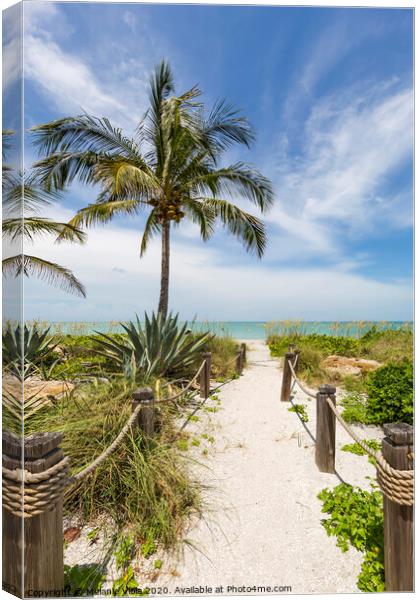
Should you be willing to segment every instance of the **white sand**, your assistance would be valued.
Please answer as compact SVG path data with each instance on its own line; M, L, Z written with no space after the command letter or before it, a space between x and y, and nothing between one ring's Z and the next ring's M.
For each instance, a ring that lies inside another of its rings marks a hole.
M336 537L329 538L320 522L322 515L317 494L323 487L336 485L340 482L336 475L319 473L314 461L314 445L296 414L289 412L290 403L279 401L281 377L278 361L270 358L268 349L262 341L248 342L248 367L241 378L222 387L219 394L222 409L215 414L209 413L191 428L198 437L202 431L215 435L216 442L207 459L200 455L207 467L199 470L200 481L213 488L206 493L209 510L186 535L204 554L186 546L183 559L174 565L178 576L160 575L159 584L167 584L171 592L177 587L204 586L256 586L291 586L293 593L356 592L362 555L352 548L346 554L336 547ZM366 458L338 450L336 463L338 472L347 482L369 488L365 476L375 476L375 470ZM308 430L315 432L315 401L310 401L300 390L295 393L295 402L306 403L309 417ZM352 441L337 424L337 449ZM380 431L375 428L357 429L365 437L380 438ZM198 459L202 450L194 448Z
M177 588L196 586L224 587L225 594L228 586L291 586L294 593L358 592L356 581L363 556L352 548L346 554L336 547L336 537L329 538L320 522L323 516L317 494L325 486L333 487L339 483L337 475L320 474L315 464L313 442L296 414L289 412L290 402L280 402L281 371L278 359L271 359L263 341L248 341L248 366L241 378L222 386L218 395L221 402L218 412L199 411L199 422L191 422L188 429L200 445L190 447L187 456L200 462L191 466L194 476L209 488L204 494L207 507L202 518L193 523L185 536L197 549L185 544L183 557L178 558L159 551L148 560L137 559L133 565L139 585L167 586L170 594ZM375 477L375 470L366 457L340 451L341 446L352 441L337 423L337 472L348 483L370 488L366 476ZM92 525L83 529L81 537L66 549L66 564L95 562L103 553L103 538L93 548L85 537ZM309 417L308 429L315 434L315 404L298 389L294 394L294 402L306 404ZM381 439L380 430L371 427L357 430L363 437ZM115 566L110 562L108 573L108 588L115 576ZM153 561L160 557L164 564L159 571L153 569ZM219 407L216 401L208 399L206 407ZM213 444L202 438L202 434L215 437Z

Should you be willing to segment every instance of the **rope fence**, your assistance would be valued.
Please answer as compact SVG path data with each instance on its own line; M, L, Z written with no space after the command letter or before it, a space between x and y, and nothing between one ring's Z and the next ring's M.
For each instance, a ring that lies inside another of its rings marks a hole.
M307 395L312 398L316 399L317 395L306 388L304 386L297 377L294 367L295 366L296 366L297 359L295 360L295 364L294 366L290 360L288 360L288 364L295 382L298 387Z
M384 494L392 501L402 505L412 506L414 503L414 470L401 470L393 468L384 458L382 453L375 451L371 448L362 440L358 436L346 422L329 397L327 397L326 401L336 418L351 438L370 456L376 461L377 474L379 484ZM412 461L415 454L409 453L409 457Z
M363 440L355 432L344 419L336 405L335 387L328 385L322 385L316 394L307 389L301 382L296 373L299 362L298 351L291 352L290 347L285 356L282 382L281 401L291 400L291 392L296 384L308 396L316 399L316 419L315 460L320 472L335 473L336 427L337 421L351 438L373 459L376 468L378 484L383 494L384 510L385 578L386 591L413 591L413 523L414 493L414 453L412 449L413 439L413 427L404 423L383 424L385 436L382 441L382 452L375 451Z
M74 475L69 476L69 457L63 457L60 450L60 460L39 473L33 473L27 469L15 468L10 468L11 463L3 464L2 471L3 493L3 507L16 517L28 519L54 509L58 501L69 488L91 474L118 449L126 436L139 424L143 434L152 436L154 432L154 410L156 405L160 405L176 401L192 389L195 382L200 378L200 394L204 400L194 409L193 414L204 404L210 393L211 353L206 353L197 371L187 385L174 395L159 400L155 399L153 391L149 388L142 388L133 394L132 413L113 442L96 458L87 466ZM15 464L21 453L21 439L17 435L11 441L8 437L8 443L13 445L15 455ZM240 352L233 359L239 367L243 368L246 345L242 345ZM185 427L192 415L189 415L183 424L181 430ZM46 434L39 434L43 440Z

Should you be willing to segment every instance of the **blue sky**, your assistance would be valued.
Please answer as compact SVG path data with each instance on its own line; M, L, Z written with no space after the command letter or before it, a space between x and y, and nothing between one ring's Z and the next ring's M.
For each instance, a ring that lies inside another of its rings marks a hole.
M240 159L253 164L274 181L276 204L265 218L270 242L262 262L246 254L240 244L220 229L211 241L203 245L194 226L185 225L174 235L170 305L184 316L223 320L262 320L297 318L316 320L353 319L411 319L412 304L412 14L411 10L112 4L90 3L46 3L24 2L25 127L85 110L108 118L131 133L147 106L147 83L154 65L165 57L171 62L180 92L198 83L209 105L222 96L240 108L256 128L257 141L251 150L232 149L225 158L226 164ZM33 280L26 285L26 317L60 320L93 320L124 319L157 305L159 270L159 248L157 242L141 262L137 254L142 222L140 218L117 220L105 227L90 230L87 247L55 246L48 239L37 242L36 252L72 268L87 287L88 298L81 301ZM95 199L95 190L74 186L52 214L69 219L76 209ZM5 37L6 107L15 97L17 82L12 66L13 44ZM32 148L26 146L26 163L33 159Z

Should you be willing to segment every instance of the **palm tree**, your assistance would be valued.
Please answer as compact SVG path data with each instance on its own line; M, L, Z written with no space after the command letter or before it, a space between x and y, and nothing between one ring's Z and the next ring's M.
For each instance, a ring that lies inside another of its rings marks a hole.
M23 238L33 242L35 236L46 234L53 234L63 240L81 242L85 241L85 234L75 226L70 224L57 222L39 215L39 209L57 200L59 196L58 191L47 191L43 189L35 172L23 173L15 169L10 165L3 163L2 170L3 180L2 185L4 218L2 224L3 235L9 242L17 244L21 247ZM68 268L35 256L23 253L7 257L2 260L2 269L4 277L10 275L17 277L23 273L26 276L36 276L69 292L85 297L86 293L83 285ZM3 130L3 160L10 146L10 142L14 132L10 130Z
M168 301L171 228L187 218L199 226L202 239L207 241L213 233L218 219L234 235L242 241L247 251L254 252L261 258L265 249L266 237L264 226L260 220L226 199L233 195L247 199L263 213L270 207L273 201L273 194L270 182L255 169L241 162L223 167L219 166L221 155L236 142L249 147L255 136L247 120L224 101L217 102L210 112L206 113L203 103L197 101L202 92L196 86L179 96L174 96L174 80L169 66L164 60L155 70L150 82L149 100L150 106L131 139L127 137L107 119L86 114L58 120L33 128L36 144L44 157L36 165L42 184L50 191L62 190L77 177L82 183L99 184L101 190L95 202L78 211L69 224L74 227L88 227L98 223L106 223L119 214L134 215L146 209L147 216L140 246L140 257L144 254L152 237L160 235L162 244L161 281L158 311L166 317L168 309Z

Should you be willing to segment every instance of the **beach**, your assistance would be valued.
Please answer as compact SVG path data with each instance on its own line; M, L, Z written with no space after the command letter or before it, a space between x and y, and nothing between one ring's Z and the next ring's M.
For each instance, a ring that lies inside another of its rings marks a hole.
M290 586L294 593L340 593L357 592L357 577L363 556L352 547L345 554L336 546L336 538L327 536L321 522L324 517L317 495L323 488L337 486L342 480L369 490L368 476L375 477L375 468L366 458L340 451L341 446L352 441L342 428L337 427L337 474L320 473L314 461L315 405L300 389L293 390L293 401L307 403L308 423L304 425L295 413L289 412L290 402L279 402L282 371L278 359L271 359L267 345L259 340L247 341L248 364L242 377L220 386L214 381L212 387L220 401L220 405L211 398L205 404L211 411L198 411L199 420L189 424L188 431L194 439L202 440L199 446L190 446L187 458L191 466L192 476L204 486L204 511L200 518L192 521L184 533L181 556L159 550L153 558L163 561L160 573L147 581L147 573L153 572L150 560L139 559L136 566L143 577L142 584L167 588L169 593L198 586L214 590L218 587ZM80 562L84 552L88 552L90 561L94 561L95 553L86 541L87 527L79 540L70 545L66 552L66 563ZM356 426L356 430L361 437L379 439L382 431L376 427ZM205 445L208 453L203 456L204 436L214 439L214 444ZM115 573L112 562L109 567L109 582Z

